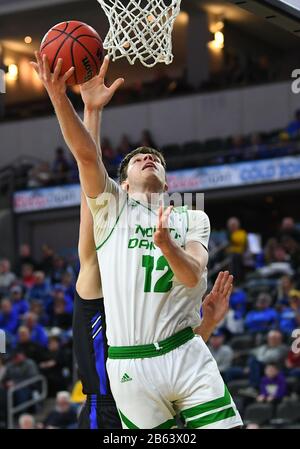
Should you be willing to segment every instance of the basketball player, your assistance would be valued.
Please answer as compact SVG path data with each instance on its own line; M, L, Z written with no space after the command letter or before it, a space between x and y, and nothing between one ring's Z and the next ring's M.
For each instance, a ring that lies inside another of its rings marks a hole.
M165 211L161 205L161 195L167 190L165 164L162 154L156 150L148 148L138 148L125 157L120 168L120 186L109 178L102 161L98 159L96 143L74 110L66 95L66 78L72 74L71 69L65 76L60 76L62 61L57 62L54 73L50 73L47 57L38 55L36 68L50 96L66 142L77 161L80 173L81 183L93 216L95 244L97 248L105 305L109 348L107 366L111 387L124 428L171 428L175 426L175 416L178 412L188 428L233 428L242 424L238 411L222 379L215 362L202 338L192 331L200 324L199 301L206 289L207 251L210 230L209 220L204 212L168 207ZM94 80L93 105L87 112L90 119L97 121L100 112L107 105L115 91L123 84L123 79L116 80L110 88L105 87L104 80L109 62L106 57L100 75Z

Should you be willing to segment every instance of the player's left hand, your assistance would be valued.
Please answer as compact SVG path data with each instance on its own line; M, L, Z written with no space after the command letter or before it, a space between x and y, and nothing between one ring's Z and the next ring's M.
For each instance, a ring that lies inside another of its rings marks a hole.
M232 292L233 286L233 276L227 271L219 273L217 278L211 291L206 297L204 301L202 306L203 316L203 322L204 320L215 326L219 324L223 320L227 313L229 308L229 302L230 296Z
M169 218L173 208L173 206L169 206L164 212L164 210L163 206L160 206L159 211L159 216L157 228L155 233L154 234L154 244L162 250L167 249L172 242L169 229Z
M115 93L121 86L124 82L124 78L118 78L109 88L105 84L105 79L109 66L109 58L110 57L106 56L101 67L99 74L84 84L80 85L81 96L86 108L93 110L100 110L109 103Z

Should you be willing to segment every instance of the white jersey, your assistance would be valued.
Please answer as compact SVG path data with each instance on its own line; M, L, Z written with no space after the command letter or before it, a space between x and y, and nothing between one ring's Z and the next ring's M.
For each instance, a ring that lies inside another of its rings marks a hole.
M189 326L194 328L200 324L200 310L202 298L207 288L207 269L195 288L187 288L176 279L167 261L159 248L154 245L153 237L158 221L158 208L151 209L146 205L131 198L109 177L106 183L105 192L96 199L87 198L94 220L94 234L101 276L106 315L108 345L113 346L130 346L154 343L165 339ZM172 239L180 246L184 248L188 241L200 242L207 249L210 232L209 218L203 211L189 211L184 207L173 209L169 219L169 228Z

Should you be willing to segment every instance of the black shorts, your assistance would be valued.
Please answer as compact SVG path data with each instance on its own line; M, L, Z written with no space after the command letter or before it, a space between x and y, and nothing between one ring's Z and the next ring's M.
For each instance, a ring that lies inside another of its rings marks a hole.
M118 412L114 401L105 400L97 399L96 401L88 398L85 403L82 409L79 417L78 428L81 429L122 429L122 427Z

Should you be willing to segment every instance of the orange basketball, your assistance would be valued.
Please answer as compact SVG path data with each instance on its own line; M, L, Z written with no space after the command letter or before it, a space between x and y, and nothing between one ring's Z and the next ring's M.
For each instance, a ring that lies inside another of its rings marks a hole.
M53 72L59 58L63 58L62 74L66 73L73 65L75 68L74 73L67 82L68 85L82 84L89 80L98 74L104 57L103 43L98 33L93 28L86 24L78 21L69 21L60 23L51 28L44 37L41 43L40 51L42 55L46 54L48 58L51 72Z

